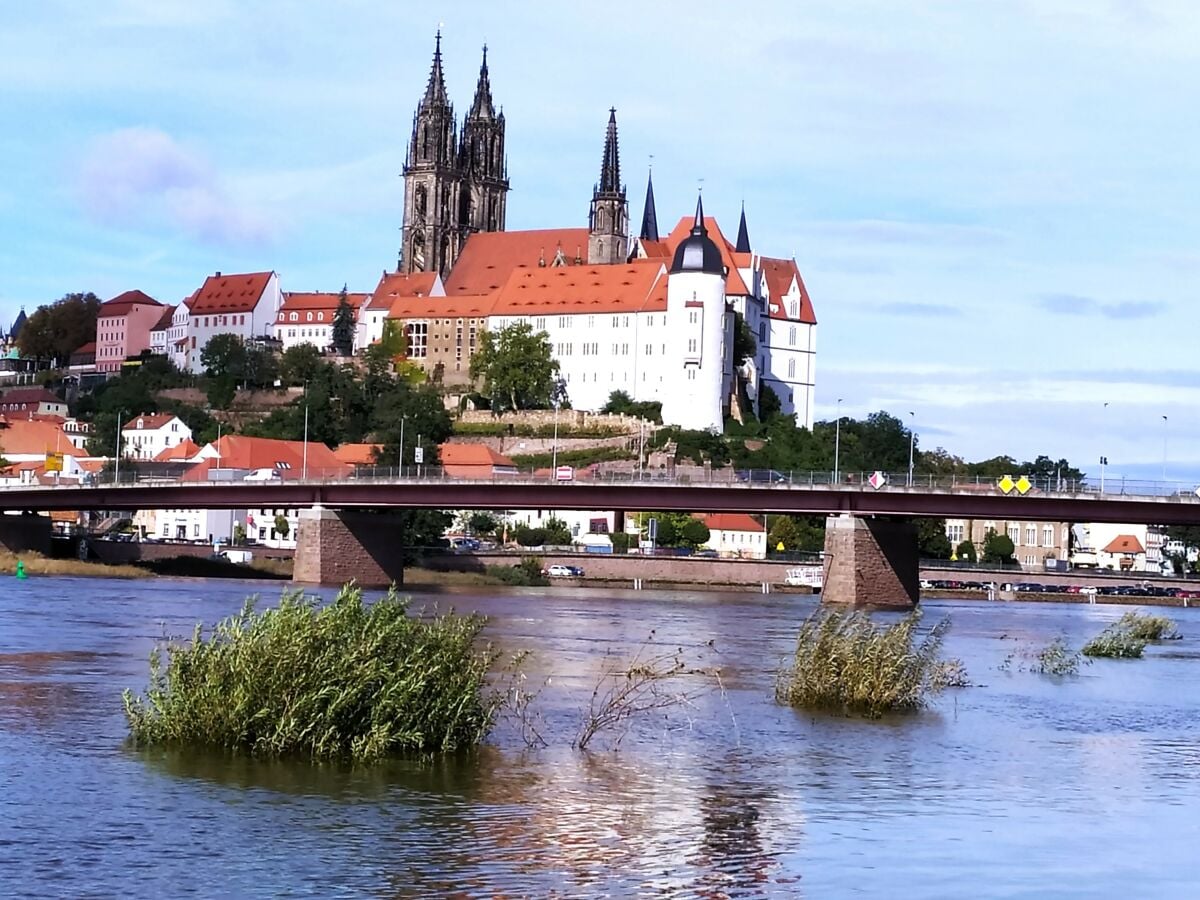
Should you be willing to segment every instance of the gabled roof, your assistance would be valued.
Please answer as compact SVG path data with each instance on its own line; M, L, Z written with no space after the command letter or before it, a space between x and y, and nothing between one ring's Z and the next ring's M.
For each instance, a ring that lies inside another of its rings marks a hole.
M558 315L666 310L666 293L655 289L661 281L665 287L665 270L660 260L637 261L622 265L576 266L553 268L521 268L513 271L505 284L496 294L492 315L528 315L544 312Z
M384 272L374 292L370 295L365 308L369 310L389 310L398 298L415 298L445 296L446 291L437 272L397 273Z
M193 295L189 307L192 314L199 314L251 312L256 308L274 273L270 272L224 275L219 273L208 277L198 291Z
M10 390L0 396L0 405L24 403L29 404L44 403L65 404L65 401L61 399L44 387L22 388Z
M1146 551L1136 536L1130 535L1117 535L1108 545L1103 548L1103 552L1114 554L1139 555Z
M85 452L74 447L61 425L55 422L33 419L9 419L0 415L0 455L36 455L41 456L48 452L57 452L76 457L87 456Z
M174 414L164 413L154 413L152 414L143 414L130 417L122 423L122 432L131 431L150 431L159 429L177 418Z
M695 517L700 519L712 530L760 533L764 531L762 519L745 513L719 513L717 514L695 514Z
M283 479L300 479L305 463L305 444L301 441L289 441L227 434L214 444L207 445L203 451L215 461L218 454L221 468L256 470L275 469ZM351 467L339 460L327 446L318 442L309 442L307 446L307 468L310 477L334 477L349 473Z
M519 268L538 268L540 260L549 268L560 248L570 265L577 257L586 263L589 233L587 228L564 228L535 230L473 233L468 238L445 283L446 293L451 296L466 294L487 294L502 286L513 270Z
M150 331L167 331L171 326L176 306L172 305L165 306L162 314Z
M720 252L723 265L727 268L726 293L730 295L747 295L751 293L741 276L733 256L735 247L723 235L714 217L704 216L703 221L708 237L716 246ZM681 218L673 230L663 241L673 256L678 245L690 237L696 221L694 216Z
M340 303L340 292L283 292L282 301L279 311L281 315L286 311L307 311L312 310L335 311ZM347 300L357 316L358 311L372 295L365 293L347 293Z
M200 451L200 447L189 438L174 446L166 448L152 459L156 462L180 462L193 459Z
M761 264L770 294L768 312L769 318L774 319L796 321L813 325L817 322L810 297L804 284L797 265L794 260L789 260L761 257ZM783 299L793 287L793 281L800 295L800 306L798 318L790 316Z
M371 466L375 464L375 452L382 449L383 444L373 443L349 443L340 445L333 452L334 456L343 463L354 466Z
M133 308L141 305L161 307L161 303L139 290L131 290L123 293L101 304L97 313L98 318L126 315Z
M485 444L473 443L444 443L439 446L439 458L443 466L470 466L516 468L516 464L512 460Z

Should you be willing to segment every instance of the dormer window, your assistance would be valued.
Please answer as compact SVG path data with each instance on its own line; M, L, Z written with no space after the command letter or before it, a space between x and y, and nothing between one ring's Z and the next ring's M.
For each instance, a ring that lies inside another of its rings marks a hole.
M144 419L140 418L137 421L136 428L140 430L144 427Z
M290 315L290 321L294 322L298 321L298 313L294 312L293 311Z
M314 319L311 312L306 313L307 318L306 320L310 322Z
M318 321L323 321L323 312L318 312L317 317L318 315Z

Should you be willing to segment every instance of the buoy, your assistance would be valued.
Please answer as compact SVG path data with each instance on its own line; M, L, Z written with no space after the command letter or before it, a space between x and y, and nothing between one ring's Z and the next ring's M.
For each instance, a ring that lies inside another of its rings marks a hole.
M23 561L19 559L16 564L16 569L15 574L18 579L26 579L27 577Z

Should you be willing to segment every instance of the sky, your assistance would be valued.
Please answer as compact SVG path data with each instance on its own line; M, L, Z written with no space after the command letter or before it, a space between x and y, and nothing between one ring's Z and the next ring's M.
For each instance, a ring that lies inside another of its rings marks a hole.
M398 253L404 151L441 24L447 85L460 116L469 107L485 41L495 101L505 108L510 179L507 228L584 226L610 105L618 109L622 171L637 224L651 161L662 229L691 212L701 185L707 211L733 236L743 201L756 251L796 258L818 316L817 419L887 410L915 427L920 445L978 459L996 455L1065 457L1094 475L1106 455L1109 477L1200 479L1200 370L1194 293L1200 268L1200 6L1177 0L1038 0L789 2L606 4L455 2L414 16L411 4L342 0L334 5L287 0L110 0L102 5L47 0L8 9L0 40L0 167L0 323L68 292L90 290L105 298L135 287L171 304L190 294L212 272L276 270L284 290L371 290Z

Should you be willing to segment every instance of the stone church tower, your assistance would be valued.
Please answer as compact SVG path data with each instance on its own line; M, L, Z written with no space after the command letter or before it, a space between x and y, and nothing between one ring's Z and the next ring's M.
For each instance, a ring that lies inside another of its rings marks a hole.
M445 88L439 30L427 88L415 114L412 133L404 167L405 193L401 251L397 269L402 272L436 271L445 279L469 234L475 231L503 231L508 184L504 146L505 118L493 108L485 49L473 105L464 121L460 143L456 118Z
M610 112L602 161L600 181L595 185L589 217L588 265L625 263L628 252L628 210L625 187L620 182L619 159L615 111L614 107Z

